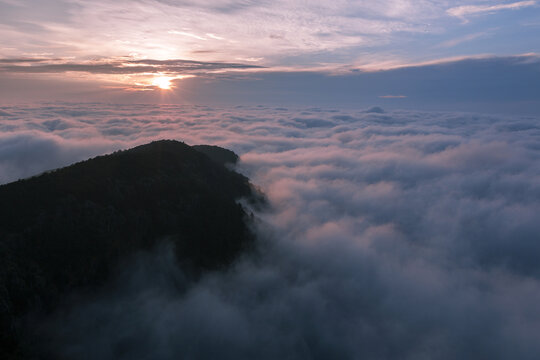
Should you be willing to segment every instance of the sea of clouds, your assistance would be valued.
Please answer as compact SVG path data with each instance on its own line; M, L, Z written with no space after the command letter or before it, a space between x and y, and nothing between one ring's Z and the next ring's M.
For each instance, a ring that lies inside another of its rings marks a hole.
M81 301L55 315L36 331L46 334L49 351L66 358L92 359L539 359L540 347L540 118L411 111L386 111L378 107L354 110L253 107L215 108L200 106L72 104L55 103L0 107L0 182L4 183L104 153L164 138L182 140L189 144L213 144L232 149L242 157L238 169L267 194L271 208L257 213L259 220L254 226L259 236L260 254L240 260L230 272L210 274L188 289L178 285L184 280L166 245L151 254L141 254L116 276L115 285L93 299Z

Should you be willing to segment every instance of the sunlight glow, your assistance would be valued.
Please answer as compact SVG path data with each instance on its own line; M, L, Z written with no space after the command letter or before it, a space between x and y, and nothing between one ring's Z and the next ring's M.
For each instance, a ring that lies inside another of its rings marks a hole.
M170 90L172 86L171 81L171 80L175 79L172 77L157 77L153 79L152 84L153 85L163 90Z

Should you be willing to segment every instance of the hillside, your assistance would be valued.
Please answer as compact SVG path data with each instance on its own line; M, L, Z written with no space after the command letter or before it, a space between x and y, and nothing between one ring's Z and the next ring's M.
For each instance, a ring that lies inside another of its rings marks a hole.
M213 159L195 148L177 141L163 140L98 157L34 177L0 186L0 333L0 348L4 350L2 358L17 357L19 352L17 319L30 311L52 312L64 295L75 289L90 288L103 284L120 259L134 252L150 248L164 239L173 242L178 263L193 280L204 271L220 269L228 265L243 251L253 244L253 236L245 220L250 216L236 200L241 197L256 198L246 177L226 168L223 163L237 160L235 153L216 147L202 147Z

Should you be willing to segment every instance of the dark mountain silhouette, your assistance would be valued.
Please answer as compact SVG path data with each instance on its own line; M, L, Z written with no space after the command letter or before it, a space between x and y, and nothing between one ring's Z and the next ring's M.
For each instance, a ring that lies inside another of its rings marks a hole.
M257 197L246 177L226 168L223 164L236 162L238 157L231 151L212 146L191 147L178 141L164 140L98 157L27 179L0 186L0 345L2 358L20 358L19 331L18 320L30 311L46 313L55 309L64 295L75 289L96 287L104 283L121 258L140 250L149 249L164 238L173 242L178 263L191 278L195 279L204 271L222 269L253 244L253 236L245 220L250 216L236 200L242 197L256 201Z
M238 156L234 152L217 146L207 145L195 145L192 147L198 151L203 153L213 160L223 165L230 164L234 164L239 160Z

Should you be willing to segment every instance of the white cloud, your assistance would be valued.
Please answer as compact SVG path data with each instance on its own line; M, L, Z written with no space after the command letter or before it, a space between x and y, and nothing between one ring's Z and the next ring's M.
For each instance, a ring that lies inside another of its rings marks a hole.
M462 18L465 18L469 15L474 15L478 14L495 12L498 11L503 10L522 9L520 8L535 6L538 2L534 0L529 1L520 1L511 3L492 5L464 5L448 9L447 12L449 15Z
M407 98L407 96L405 95L380 95L379 98L390 99L398 99Z
M170 34L172 34L185 36L193 38L200 40L206 41L208 39L200 36L198 36L198 35L183 31L182 31L171 30L167 32ZM211 37L214 38L216 37Z
M537 1L523 1L491 5L487 2L420 0L348 1L344 0L292 1L208 1L136 0L110 1L52 0L44 4L20 7L6 6L6 10L0 12L0 37L4 40L0 56L19 57L24 53L42 53L44 49L58 57L74 56L79 59L109 58L134 54L142 58L163 59L191 59L205 61L232 61L236 58L254 59L261 58L262 66L314 69L324 65L336 69L357 59L373 56L378 63L397 57L402 62L420 61L424 59L448 55L442 49L433 54L433 41L457 45L461 43L446 39L457 25L447 15L463 18L476 14L535 6ZM513 44L516 52L531 51L531 46L526 37ZM483 42L482 51L500 53L496 40ZM519 31L517 23L503 25Z
M439 47L445 47L447 48L454 47L465 42L467 42L481 38L486 36L490 33L488 32L477 32L479 33L474 33L463 36L445 41L440 44Z
M308 3L295 1L254 2L216 2L141 0L114 2L99 0L91 2L74 0L56 0L58 7L69 10L65 16L52 18L39 6L34 10L19 14L44 29L38 32L33 29L26 29L17 24L0 31L6 45L13 45L20 52L33 52L42 51L44 47L54 50L56 56L76 56L82 58L101 56L110 57L136 53L148 58L192 58L197 50L197 59L226 61L236 58L265 58L269 65L284 57L348 48L352 46L379 45L397 32L422 32L426 27L418 22L422 19L433 19L444 13L443 9L433 1L386 0L381 2L361 1L352 3L348 1L317 1ZM39 37L40 45L36 46L35 41Z

